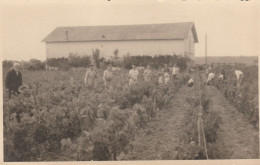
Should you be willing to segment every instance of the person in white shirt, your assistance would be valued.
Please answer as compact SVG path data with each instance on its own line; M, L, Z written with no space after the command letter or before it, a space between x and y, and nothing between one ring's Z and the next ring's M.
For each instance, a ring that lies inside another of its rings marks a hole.
M97 78L97 74L95 70L94 71L94 66L92 65L90 65L88 70L86 72L84 80L84 84L86 85L88 89L93 89L95 87L95 83Z
M147 65L146 69L145 69L143 74L144 78L145 83L146 82L150 82L152 78L152 71L150 67L150 65Z
M129 72L129 76L130 80L129 81L129 86L132 86L136 84L139 72L137 71L139 70L137 70L135 65L132 65L132 68Z
M172 71L172 75L175 79L177 77L180 72L180 68L176 65L178 64L174 64L174 66Z
M192 87L194 83L194 81L191 77L187 83L187 86Z
M112 72L112 67L110 63L107 68L108 69L104 71L103 78L104 83L105 87L105 90L107 90L111 88L112 84L113 73Z
M237 79L237 86L239 89L240 86L244 75L242 71L238 70L236 70L234 71Z
M223 74L219 74L218 79L223 80L224 80L224 75Z
M215 77L215 74L213 73L209 73L208 76L207 82L208 86L210 82L211 83Z

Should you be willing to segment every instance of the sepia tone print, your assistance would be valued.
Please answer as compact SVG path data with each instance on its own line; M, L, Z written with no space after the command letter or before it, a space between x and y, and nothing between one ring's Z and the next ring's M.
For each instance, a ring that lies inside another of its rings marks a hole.
M146 2L139 10L137 2L129 3L112 2L108 8L107 3L101 4L79 2L78 5L71 6L61 3L62 9L54 3L40 5L29 2L22 6L6 3L3 12L6 17L3 21L3 34L1 39L3 43L2 71L3 105L3 162L83 161L118 161L141 160L202 160L225 159L259 159L259 111L257 39L254 35L256 31L256 21L252 18L256 11L253 4L246 7L240 6L241 10L238 12L235 5L228 8L218 3L216 9L209 9L214 5L205 3L197 6L187 4L156 1L150 3ZM90 10L109 11L107 15L100 16L97 12L87 13L85 7ZM150 12L158 6L158 14ZM229 12L234 15L222 17ZM214 20L206 14L213 14ZM49 11L45 16L41 11ZM218 13L221 8L224 13ZM240 24L247 19L246 24Z

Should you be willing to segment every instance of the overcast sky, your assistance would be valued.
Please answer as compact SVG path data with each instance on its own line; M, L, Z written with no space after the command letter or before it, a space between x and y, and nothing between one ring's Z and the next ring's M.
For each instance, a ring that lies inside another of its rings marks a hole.
M259 42L257 42L257 34L259 34L259 30L260 11L259 4L254 0L247 2L242 2L238 0L234 0L227 2L219 0L207 2L204 0L188 0L184 1L178 0L175 1L171 0L112 0L108 1L104 0L89 0L85 1L81 0L67 1L56 0L48 1L39 0L35 2L28 0L20 0L11 2L4 0L1 6L1 27L0 31L1 51L3 60L28 60L32 58L43 60L45 59L45 44L40 41L58 26L77 26L100 25L113 25L136 24L187 22L194 22L199 41L195 48L195 56L204 56L205 42L205 32L208 36L208 56L226 56L249 55L259 55Z

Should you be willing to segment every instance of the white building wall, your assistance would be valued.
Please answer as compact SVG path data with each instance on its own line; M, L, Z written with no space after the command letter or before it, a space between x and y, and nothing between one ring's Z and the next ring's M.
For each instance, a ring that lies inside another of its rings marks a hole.
M192 58L194 58L195 54L195 45L194 38L191 30L188 35L187 39L184 40L184 52L190 56Z
M109 41L87 42L70 42L50 43L46 43L46 50L47 58L51 58L68 57L70 52L81 56L86 55L92 55L92 50L96 49L96 48L100 50L101 57L109 58L114 55L114 50L118 49L118 56L126 55L128 53L131 55L149 55L164 54L168 54L173 55L171 54L184 55L184 40L150 40L148 41Z

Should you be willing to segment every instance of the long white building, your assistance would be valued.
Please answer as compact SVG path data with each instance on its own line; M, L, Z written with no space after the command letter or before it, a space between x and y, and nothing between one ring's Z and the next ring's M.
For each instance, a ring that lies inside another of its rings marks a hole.
M118 57L128 54L133 55L148 55L155 56L153 55L166 54L186 55L194 58L195 50L195 43L198 43L198 40L194 23L190 22L186 22L184 23L151 24L137 25L128 25L106 26L93 26L71 27L58 27L51 32L44 40L46 47L46 54L47 58L52 58L67 57L71 54L76 54L80 56L88 55L92 55L92 50L99 49L101 57L109 58L114 55L115 50L118 50Z

